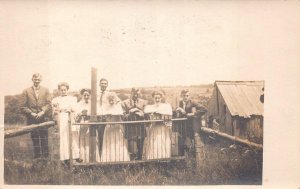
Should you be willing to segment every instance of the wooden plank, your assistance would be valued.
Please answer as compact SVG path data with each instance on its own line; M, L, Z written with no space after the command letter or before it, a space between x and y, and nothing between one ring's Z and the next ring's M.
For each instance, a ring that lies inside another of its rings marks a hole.
M74 166L86 166L103 165L121 165L138 164L150 162L164 162L177 161L184 160L185 158L185 156L177 156L179 157L163 158L159 159L141 160L128 161L110 162L98 162L80 163L74 163Z
M164 120L144 120L140 121L126 121L110 122L96 122L80 123L73 123L73 125L85 125L98 126L110 124L126 124L143 123L151 123L160 122L164 122ZM186 118L178 118L174 119L171 119L171 121L183 121L188 119ZM132 125L135 126L140 126L138 125Z
M209 128L203 127L202 126L201 131L208 134L215 134L215 135L223 138L226 139L242 144L259 149L260 150L264 149L263 148L263 145L248 141L249 140L241 139L242 138L232 136L225 133L220 132Z
M195 149L197 165L201 165L202 161L203 163L204 155L204 144L201 139L200 134L199 136L195 136Z
M26 126L21 126L16 129L10 129L4 128L5 130L4 134L4 138L9 138L14 137L25 134L29 133L37 129L48 128L54 126L54 121L47 121L49 122L45 122L38 124L34 124Z
M73 155L72 150L73 152L72 143L73 145L72 136L72 125L71 121L72 117L70 111L68 114L68 122L69 138L69 151L70 167L71 171L73 168Z

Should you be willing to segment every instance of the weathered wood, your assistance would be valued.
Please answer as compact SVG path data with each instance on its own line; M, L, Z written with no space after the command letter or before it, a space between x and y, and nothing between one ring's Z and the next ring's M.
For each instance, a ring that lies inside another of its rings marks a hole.
M133 126L138 126L140 125L135 125L132 123L149 123L160 122L164 122L164 120L143 120L141 121L127 121L111 122L93 122L77 123L73 123L73 125L94 125L99 126L97 125L118 124L133 124ZM171 119L171 121L183 121L188 119L186 118L177 118L175 119Z
M4 136L5 138L9 138L18 136L29 133L37 129L48 128L54 126L54 121L47 121L49 122L45 122L38 124L34 124L26 126L21 126L16 129L3 128L5 129Z
M97 107L97 70L96 68L92 68L91 71L91 121L96 121ZM97 128L89 126L90 131L90 135L89 150L89 161L91 162L95 162L96 160L96 135L96 129Z
M72 116L70 112L68 114L68 122L69 138L69 153L70 165L70 169L73 170L73 155L72 150L73 152L73 147L72 143L73 145L72 134L72 124L71 122Z
M197 165L199 165L203 162L204 156L204 144L201 139L200 136L199 134L199 136L195 136L195 155L196 157Z
M91 115L93 116L97 114L97 70L96 68L92 68L91 71Z
M185 158L185 156L176 156L178 157L164 158L159 159L141 160L127 161L109 162L98 162L80 163L74 163L74 166L85 166L102 165L121 165L138 164L150 162L166 162L177 161L184 160Z
M59 161L60 159L60 133L56 130L54 128L50 128L48 133L48 139L49 151L49 155L51 160Z
M263 145L248 141L249 140L242 139L238 137L229 135L225 133L222 133L222 132L211 129L209 128L203 127L202 126L201 131L208 134L214 134L225 139L227 139L242 144L259 149L260 150L264 149L263 148Z

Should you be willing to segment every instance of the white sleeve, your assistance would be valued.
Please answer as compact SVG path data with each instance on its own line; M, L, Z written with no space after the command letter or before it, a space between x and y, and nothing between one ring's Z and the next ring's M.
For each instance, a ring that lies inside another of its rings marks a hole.
M146 105L144 109L144 113L150 113L154 112L153 106L151 105Z
M164 103L166 104L161 104L161 108L160 106L158 113L166 115L172 115L172 108L170 104Z

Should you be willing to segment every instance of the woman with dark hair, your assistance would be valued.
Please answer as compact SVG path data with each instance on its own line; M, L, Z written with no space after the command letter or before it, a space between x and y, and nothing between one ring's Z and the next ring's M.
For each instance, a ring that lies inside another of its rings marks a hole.
M60 95L52 100L52 104L59 131L60 137L60 160L65 161L63 160L68 160L70 159L69 152L69 121L70 119L71 123L75 121L75 116L74 115L77 103L77 98L69 95L68 96L69 84L65 82L61 82L63 83L59 83L58 88ZM79 136L78 132L80 127L72 126L72 151L73 159L79 159Z
M90 100L91 90L85 88L80 91L80 92L82 99L78 102L77 107L77 122L79 122L83 123L89 120L89 118L91 110L91 102ZM89 156L90 136L90 130L88 125L82 125L80 126L79 135L79 149L80 159L84 162L89 162ZM100 161L100 157L98 147L98 142L96 142L96 162Z
M159 91L157 91L152 94L152 96L154 99L154 105L147 105L144 110L145 114L147 114L150 120L164 120L164 122L157 122L151 123L149 131L149 135L147 137L147 146L145 146L145 159L152 159L171 158L171 132L172 124L171 120L172 112L172 108L170 104L166 103L162 103L163 93Z
M103 142L101 156L101 162L107 162L126 161L130 161L129 153L127 147L127 140L125 139L124 132L124 126L120 124L109 124L105 126L103 137ZM117 96L113 93L111 93L107 95L108 104L105 106L103 106L102 113L102 115L104 115L107 122L117 122L122 121L123 111L120 103L116 103Z

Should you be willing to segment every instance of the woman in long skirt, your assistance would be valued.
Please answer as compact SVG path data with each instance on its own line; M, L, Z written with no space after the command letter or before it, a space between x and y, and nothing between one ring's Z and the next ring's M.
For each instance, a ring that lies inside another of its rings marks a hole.
M88 89L83 88L80 92L82 99L78 102L77 107L77 121L81 123L87 122L90 115L91 106L90 95L91 91ZM90 150L89 152L90 146L90 129L88 125L80 125L79 136L79 144L80 152L79 150L80 159L85 163L89 162L90 154L89 156ZM100 162L100 157L98 147L98 143L96 140L96 162ZM98 138L97 136L96 139Z
M74 122L74 114L76 107L77 102L77 98L72 96L67 95L67 93L69 88L69 84L65 82L63 82L58 85L59 93L60 91L60 96L57 97L52 100L52 104L54 111L54 115L56 118L58 126L60 138L60 160L65 161L63 160L68 160L70 159L69 150L69 134L70 136L69 128L69 124ZM72 129L72 153L73 159L79 159L79 127L73 125L71 129Z
M157 159L170 158L171 156L171 130L172 124L171 119L172 113L172 109L170 104L160 102L162 101L163 93L157 91L152 94L153 98L154 98L155 104L146 106L144 112L149 116L151 120L164 120L166 121L162 122L151 123L149 130L149 132L146 141L147 139L147 146L145 146L145 158L148 159Z
M126 161L130 161L130 159L127 146L127 140L125 139L124 132L124 126L121 124L109 124L105 126L104 133L102 150L101 157L101 162L111 162ZM105 115L107 123L108 122L115 122L122 121L123 110L122 109L121 104L117 104L116 102L116 98L115 94L111 93L113 94L107 96L109 103L107 106L103 108L103 114Z

